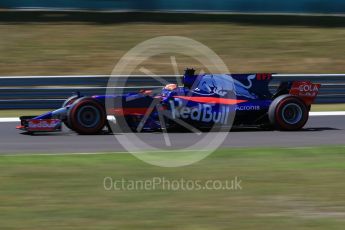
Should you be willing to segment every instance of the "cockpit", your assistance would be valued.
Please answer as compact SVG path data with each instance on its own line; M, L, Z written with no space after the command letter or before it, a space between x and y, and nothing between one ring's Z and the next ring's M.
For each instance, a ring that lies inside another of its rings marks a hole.
M232 78L228 75L217 74L215 75L211 74L195 75L195 69L186 69L182 80L183 88L186 93L191 93L195 95L206 96L219 96L223 97L229 93L234 91L234 83ZM178 90L178 86L175 84L167 84L164 89L168 91L173 91Z

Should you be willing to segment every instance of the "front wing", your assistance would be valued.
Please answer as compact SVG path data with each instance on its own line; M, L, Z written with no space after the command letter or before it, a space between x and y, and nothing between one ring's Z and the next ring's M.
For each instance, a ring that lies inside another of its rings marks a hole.
M17 129L22 130L28 132L52 132L61 131L62 129L62 121L58 119L32 119L20 118L21 120L21 125L16 127Z

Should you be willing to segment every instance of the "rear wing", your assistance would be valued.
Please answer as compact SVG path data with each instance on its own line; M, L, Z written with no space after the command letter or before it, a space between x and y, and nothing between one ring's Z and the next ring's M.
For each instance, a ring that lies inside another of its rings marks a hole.
M296 96L302 99L307 105L312 105L310 104L314 103L315 99L318 94L321 84L313 84L312 82L308 81L293 81L290 89L289 94Z

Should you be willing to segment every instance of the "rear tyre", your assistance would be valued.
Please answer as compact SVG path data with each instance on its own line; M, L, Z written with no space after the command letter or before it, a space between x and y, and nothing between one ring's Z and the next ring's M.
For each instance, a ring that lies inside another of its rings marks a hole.
M302 129L308 120L309 116L309 112L307 107L303 101L298 98L294 96L288 95L281 95L274 100L270 106L268 112L269 120L272 126L279 130L294 131Z
M71 128L73 130L80 134L86 135L99 134L107 123L105 109L99 102L92 98L85 97L79 99L73 103L68 112L67 118L68 124Z

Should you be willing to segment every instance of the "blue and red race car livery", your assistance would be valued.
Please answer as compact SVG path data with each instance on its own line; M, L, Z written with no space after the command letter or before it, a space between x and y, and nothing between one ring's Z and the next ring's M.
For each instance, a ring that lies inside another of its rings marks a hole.
M308 119L311 106L319 92L320 84L314 84L309 81L294 81L282 82L275 92L269 92L269 83L272 79L272 74L207 74L195 75L194 69L187 69L182 79L183 85L169 84L156 93L150 90L143 90L139 92L120 95L97 95L90 97L84 97L78 94L67 99L60 109L39 116L21 117L21 125L16 128L32 133L42 132L60 131L63 123L70 129L80 134L97 134L110 128L108 117L113 116L119 131L157 131L167 129L195 128L199 130L210 130L216 127L248 126L263 127L282 130L298 130L303 128Z

